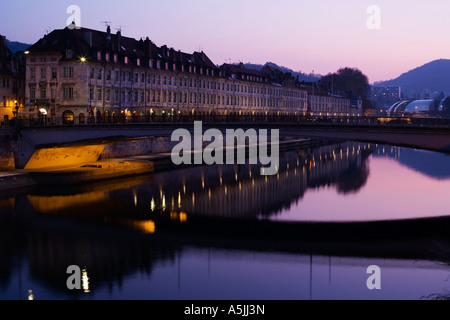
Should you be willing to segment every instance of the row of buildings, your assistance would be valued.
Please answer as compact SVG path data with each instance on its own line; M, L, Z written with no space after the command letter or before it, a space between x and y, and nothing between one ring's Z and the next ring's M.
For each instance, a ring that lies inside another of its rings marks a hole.
M13 52L8 49L6 38L0 35L0 123L6 123L16 115L17 109L24 110L25 102L25 58L23 53L13 54Z
M56 30L43 37L22 54L23 73L17 73L18 69L12 70L9 76L19 78L21 84L14 94L3 93L4 101L0 115L5 121L14 115L17 100L18 117L24 119L63 119L63 123L85 123L91 120L113 122L129 119L144 119L156 116L175 117L190 115L306 115L329 116L360 116L362 111L362 100L349 92L335 92L318 83L305 83L289 74L267 65L261 70L248 69L242 64L224 64L220 66L213 63L204 52L185 53L166 46L157 47L149 38L138 40L122 36L120 31L112 33L109 26L106 32L72 26Z

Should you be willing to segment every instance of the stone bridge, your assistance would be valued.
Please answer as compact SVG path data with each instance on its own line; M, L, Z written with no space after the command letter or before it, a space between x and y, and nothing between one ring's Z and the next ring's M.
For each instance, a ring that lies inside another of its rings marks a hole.
M76 126L53 126L18 128L4 128L0 130L0 170L25 169L37 169L69 166L92 162L102 159L125 157L153 153L169 152L177 142L171 142L171 135L175 129L184 128L194 133L194 122L183 123L122 124L111 124ZM214 123L202 122L203 132L211 128L217 128L223 132L227 129L280 129L280 137L289 138L320 138L357 141L402 146L444 152L450 152L450 127L420 127L384 125L345 125L289 122L279 123L237 123L228 122Z

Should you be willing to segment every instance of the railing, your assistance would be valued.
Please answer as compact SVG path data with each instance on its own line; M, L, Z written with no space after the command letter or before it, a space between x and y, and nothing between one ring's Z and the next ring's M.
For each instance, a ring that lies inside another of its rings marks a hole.
M6 123L1 124L5 127L44 127L67 126L124 125L166 124L187 123L195 121L202 121L206 123L232 123L249 124L254 123L265 124L295 124L309 126L345 126L354 127L363 126L375 127L434 128L446 128L450 129L450 118L397 118L375 117L362 116L356 117L335 117L313 116L279 115L230 115L226 116L222 115L175 115L173 116L138 116L130 118L98 118L94 117L82 119L74 118L48 118L26 119L13 119Z

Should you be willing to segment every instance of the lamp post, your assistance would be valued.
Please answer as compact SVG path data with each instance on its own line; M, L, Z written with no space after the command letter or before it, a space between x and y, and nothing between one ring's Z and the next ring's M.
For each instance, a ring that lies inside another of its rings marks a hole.
M87 62L87 58L85 57L81 57L80 60L82 63L86 65L87 69L87 76L89 80L88 83L88 87L87 94L89 101L88 115L88 119L89 123L90 123L92 111L92 107L91 84L91 76L88 63Z
M17 119L18 119L19 111L18 101L16 100L14 101L15 105L15 111L12 113L14 113L14 117Z

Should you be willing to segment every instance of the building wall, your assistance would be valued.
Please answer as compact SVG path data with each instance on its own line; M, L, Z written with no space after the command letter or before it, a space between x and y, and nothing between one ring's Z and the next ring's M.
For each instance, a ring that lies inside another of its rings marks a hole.
M308 99L310 107L310 113L315 116L352 116L353 113L351 109L350 99L342 97L337 97L321 95L309 95Z
M116 118L121 117L128 118L147 115L200 114L293 114L307 111L307 91L300 88L278 86L262 82L255 82L230 79L214 74L197 74L175 70L155 69L144 66L129 66L111 61L68 61L57 55L47 55L31 54L27 56L26 89L26 118L39 118L39 110L47 113L47 117L63 118L65 111L72 111L75 121L90 116Z

